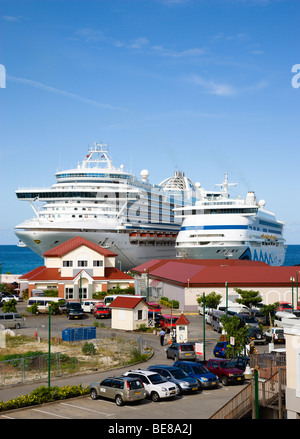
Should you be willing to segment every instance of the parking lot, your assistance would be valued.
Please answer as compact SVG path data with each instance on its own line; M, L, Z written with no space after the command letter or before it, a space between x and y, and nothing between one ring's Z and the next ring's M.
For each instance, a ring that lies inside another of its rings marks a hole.
M0 419L108 419L207 419L247 385L247 381L243 384L224 386L220 384L218 388L203 390L193 394L184 394L169 400L162 400L153 403L149 398L138 403L129 404L119 407L112 401L101 399L94 401L89 396L85 396L29 408L0 413ZM160 364L172 365L174 361L166 358L167 339L164 347L160 346L159 337L153 334L143 334L144 341L153 347L154 353L153 357L144 364L121 368L113 371L98 372L79 376L67 377L52 380L51 384L60 386L78 384L86 386L94 381L101 380L106 377L122 375L126 371L136 368L147 368L151 365ZM25 328L17 330L17 332L33 336L37 329L41 337L47 337L48 331L48 316L27 316ZM66 316L52 316L52 335L58 335L65 328L75 324L92 325L94 320L94 316L86 315L84 320L79 322L69 321ZM20 395L28 393L41 385L47 385L47 383L34 383L7 388L3 387L0 390L0 400L6 401ZM189 339L196 341L202 341L203 331L202 316L196 315L187 315L190 322L189 329ZM206 325L206 360L213 357L212 351L220 335L213 331L210 327ZM258 347L258 352L268 352L268 345ZM97 337L101 337L101 331L108 330L97 328ZM132 337L132 333L123 332L121 336ZM104 324L110 328L110 320L103 320ZM24 304L17 306L23 308Z

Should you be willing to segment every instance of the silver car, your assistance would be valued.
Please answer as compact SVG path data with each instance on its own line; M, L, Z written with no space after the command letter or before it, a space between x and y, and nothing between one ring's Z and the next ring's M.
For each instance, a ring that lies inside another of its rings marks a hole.
M90 397L95 401L98 397L102 397L114 400L118 406L122 406L124 403L137 401L145 399L147 395L143 384L141 379L122 376L123 377L109 377L105 379L100 382L95 382L90 384L89 388L90 392Z
M155 366L149 366L148 369L149 370L156 372L163 376L165 379L174 383L179 387L180 393L189 392L197 392L199 389L199 384L197 379L189 376L186 372L176 367L164 365L157 365Z

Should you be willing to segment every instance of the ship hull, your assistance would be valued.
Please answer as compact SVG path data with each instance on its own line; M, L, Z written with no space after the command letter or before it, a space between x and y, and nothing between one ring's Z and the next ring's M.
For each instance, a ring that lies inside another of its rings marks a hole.
M15 234L23 243L37 254L42 257L45 252L68 240L77 236L80 236L109 250L117 254L116 261L116 266L123 271L127 271L134 267L153 259L176 258L175 247L175 237L172 242L169 241L164 243L148 239L137 241L132 241L130 237L130 231L121 231L121 232L109 230L105 231L101 230L97 231L79 230L62 230L58 232L57 230L50 230L44 231L36 229L37 230L15 230Z
M264 250L260 248L254 248L244 245L239 246L235 245L236 246L225 244L227 245L216 246L212 246L205 248L201 247L186 247L176 251L176 258L201 259L239 259L265 262L269 265L274 266L279 266L283 265L285 257L285 248L283 247Z

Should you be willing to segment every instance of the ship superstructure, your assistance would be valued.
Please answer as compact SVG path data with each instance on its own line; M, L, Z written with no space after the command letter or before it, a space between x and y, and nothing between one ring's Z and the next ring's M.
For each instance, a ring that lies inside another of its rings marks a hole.
M227 173L219 191L206 191L201 188L201 199L196 202L194 206L186 206L181 209L175 209L176 218L183 220L180 231L176 240L176 255L180 258L205 259L226 259L230 258L263 261L269 264L278 266L284 263L286 246L283 236L284 223L276 219L275 214L266 210L266 204L264 200L258 201L254 192L250 191L244 199L240 197L230 199L229 187L237 184L228 182L228 175Z
M199 196L199 190L182 172L176 171L174 176L165 180L160 184L156 185L149 183L149 172L145 169L141 171L141 179L126 171L123 165L115 169L109 155L108 146L102 143L96 143L88 149L88 154L77 168L56 172L56 183L49 188L29 189L20 189L16 191L18 199L30 202L36 216L16 226L15 233L20 241L42 256L44 252L75 236L81 236L118 254L117 262L122 270L127 270L148 260L156 258L175 258L175 241L183 219L175 218L174 208L194 204Z

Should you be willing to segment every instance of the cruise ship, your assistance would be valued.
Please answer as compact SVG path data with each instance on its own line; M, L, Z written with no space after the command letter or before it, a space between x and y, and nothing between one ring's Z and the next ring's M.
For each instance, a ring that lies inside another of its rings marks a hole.
M116 261L117 267L124 271L152 259L159 258L175 258L175 241L182 222L181 218L175 218L174 208L194 204L200 196L197 186L180 171L175 171L175 175L156 185L149 183L149 171L142 169L140 178L124 170L124 165L115 168L109 155L108 146L102 143L95 143L88 149L88 154L77 168L56 172L56 183L49 188L37 189L20 189L16 191L17 199L29 202L34 212L34 217L16 226L14 231L20 241L20 245L25 245L41 256L48 250L76 236L81 236L117 254Z
M245 199L239 197L230 199L229 187L237 184L228 182L228 174L225 174L225 178L219 190L209 192L197 186L201 193L201 199L196 202L194 206L186 206L175 210L175 217L183 220L181 228L176 240L176 256L180 258L203 259L241 259L257 261L262 261L273 266L279 266L284 264L286 247L283 232L284 223L277 220L274 213L265 210L266 204L264 200L257 201L255 193L250 190Z

